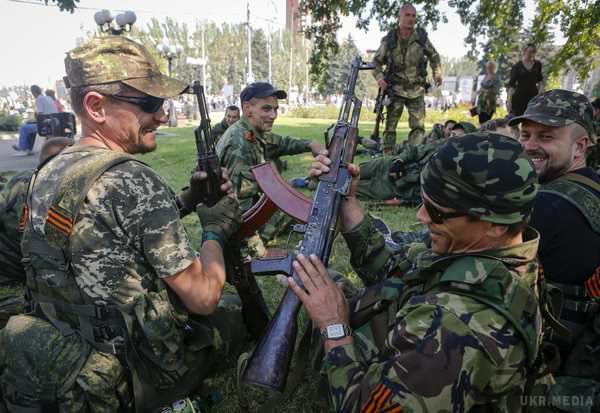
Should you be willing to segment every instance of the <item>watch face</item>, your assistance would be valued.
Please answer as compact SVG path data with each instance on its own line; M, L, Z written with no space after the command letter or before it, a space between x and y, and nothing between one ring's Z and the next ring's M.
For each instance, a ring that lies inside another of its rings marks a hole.
M327 326L327 337L331 339L343 337L345 334L344 329L342 324L337 324L333 325Z

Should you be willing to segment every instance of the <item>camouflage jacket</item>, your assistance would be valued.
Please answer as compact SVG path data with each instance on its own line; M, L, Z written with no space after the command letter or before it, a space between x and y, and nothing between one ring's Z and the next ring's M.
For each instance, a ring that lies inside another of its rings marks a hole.
M373 228L371 219L367 218L353 230L344 234L352 254L351 262L368 287L354 303L353 315L373 304L373 299L389 303L387 333L383 346L379 351L373 351L365 329L355 330L355 344L338 346L326 354L323 366L329 380L331 402L336 412L382 411L399 412L446 411L465 412L477 405L494 405L490 411L503 412L516 411L519 393L523 389L530 365L537 355L541 333L541 321L535 289L538 269L535 257L540 234L529 228L525 242L519 245L470 254L437 256L420 243L394 251L385 242L382 235ZM510 313L518 307L517 313L506 316L501 307ZM516 323L522 327L517 333Z
M500 80L497 76L492 79L488 80L484 79L481 83L478 91L478 95L477 106L479 113L486 113L491 114L495 112L497 104L497 100L500 89L503 86Z
M376 80L384 79L387 66L392 65L391 81L394 94L409 98L413 98L425 95L426 71L426 64L428 59L434 76L441 75L441 60L438 53L422 29L416 28L407 40L401 39L397 30L391 31L383 38L374 58L376 66L373 73Z
M229 126L224 118L222 121L217 124L213 127L212 126L211 134L213 139L215 143L217 143L221 137L229 127Z
M424 140L424 144L431 143L436 141L445 139L444 131L444 127L443 124L437 123L433 125L431 132L427 135L425 136Z
M311 151L309 145L312 141L281 136L273 133L262 133L257 131L243 115L240 120L229 127L218 143L216 149L222 166L227 168L230 178L243 210L247 210L255 202L260 190L249 168L268 161L275 160L280 156L297 154Z
M25 271L21 262L22 257L20 244L21 242L21 233L19 230L19 224L22 217L23 207L26 201L27 190L33 171L22 171L12 177L0 193L0 285L7 282L18 281L25 282Z

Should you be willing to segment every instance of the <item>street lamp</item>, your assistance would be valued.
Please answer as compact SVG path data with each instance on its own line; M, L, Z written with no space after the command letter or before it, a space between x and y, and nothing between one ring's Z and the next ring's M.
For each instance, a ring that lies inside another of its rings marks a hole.
M161 44L157 45L157 50L161 56L167 59L168 65L168 69L169 77L173 76L172 75L172 64L173 60L179 56L183 52L183 48L180 44L174 45L170 44L167 38L164 38ZM172 98L169 101L169 123L168 123L170 127L177 127L177 119L174 104Z
M99 11L94 14L94 19L100 30L102 32L108 33L109 32L113 35L119 35L125 32L129 32L137 19L136 14L132 11L126 11L117 15L114 20L109 10L104 9ZM111 24L115 20L116 25Z

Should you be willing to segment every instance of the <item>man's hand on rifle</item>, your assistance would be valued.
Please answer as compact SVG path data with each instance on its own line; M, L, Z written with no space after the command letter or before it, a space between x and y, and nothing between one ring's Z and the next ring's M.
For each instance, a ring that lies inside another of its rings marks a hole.
M207 179L208 176L206 172L195 170L190 178L190 183L188 188L184 190L178 195L182 208L188 212L194 211L205 195L205 185L203 185L203 181ZM221 168L222 176L222 183L220 188L223 193L231 193L233 187L225 168Z
M437 87L441 86L443 82L443 78L441 74L438 74L433 76L434 82Z
M211 239L218 240L222 247L226 241L234 234L238 231L242 223L242 216L238 201L234 193L229 193L211 207L201 204L197 207L197 211L203 230L203 240Z
M319 142L311 142L309 145L310 148L313 155L316 156L320 154L324 151L326 151Z
M352 178L352 183L348 193L342 204L339 223L341 231L344 232L351 230L364 219L365 214L356 196L358 185L360 178L360 167L355 164L348 164L348 170ZM323 153L317 156L309 172L309 178L314 179L325 173L329 172L329 166L331 162L327 155L326 149Z
M389 85L385 80L386 79L380 79L378 82L378 86L383 90L381 91L385 91Z
M338 324L349 325L350 315L348 303L340 287L331 279L326 268L318 257L314 255L307 257L300 254L293 263L294 270L299 276L305 288L300 287L292 278L288 277L290 287L303 303L316 328L323 330L328 326ZM343 344L351 344L354 340L350 336L337 340L325 340L325 347L326 351Z

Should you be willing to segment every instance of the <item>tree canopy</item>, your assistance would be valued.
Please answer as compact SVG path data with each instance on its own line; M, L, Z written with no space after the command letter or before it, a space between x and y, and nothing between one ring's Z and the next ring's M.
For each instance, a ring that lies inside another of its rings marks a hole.
M505 64L519 56L523 45L528 42L550 46L553 40L553 33L558 32L564 41L564 46L553 49L550 56L544 56L549 75L555 75L567 68L576 70L582 79L595 66L597 59L589 57L597 55L600 50L600 0L533 0L535 7L535 15L532 22L525 22L525 0L448 0L448 5L455 10L468 30L465 40L471 57L482 62L488 59L494 59ZM327 71L330 59L338 53L339 45L336 35L341 26L341 16L356 16L358 29L366 30L371 21L377 21L381 30L385 32L396 25L398 11L404 0L302 0L301 5L303 12L311 15L310 24L305 29L305 35L311 39L313 46L310 58L311 72L315 78ZM439 22L447 22L447 17L440 9L440 0L415 0L421 25L435 30ZM73 12L80 0L40 0L46 3L57 3L60 10ZM260 71L264 71L264 62L257 62ZM264 38L256 41L263 44Z
M566 68L574 68L583 79L596 62L589 57L596 55L600 49L600 0L534 0L536 13L532 22L526 25L524 20L525 0L449 0L448 5L455 10L468 30L465 42L469 48L471 56L483 59L497 59L520 51L525 42L543 44L550 41L554 30L559 31L566 43L546 61L550 73L556 73ZM303 0L302 4L303 12L310 14L312 23L305 32L314 40L314 52L311 59L313 73L318 73L322 71L330 57L335 54L338 46L335 35L341 26L341 16L356 16L358 28L366 30L371 21L377 21L381 30L386 31L396 26L398 11L404 1L398 0ZM436 0L417 0L413 2L420 11L419 18L421 25L435 30L439 23L447 21L447 17L440 10L440 2Z

